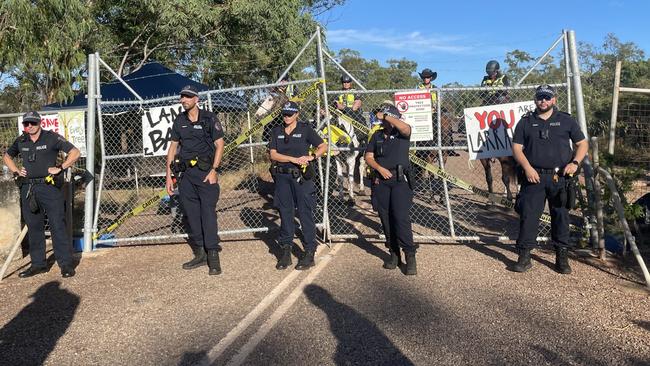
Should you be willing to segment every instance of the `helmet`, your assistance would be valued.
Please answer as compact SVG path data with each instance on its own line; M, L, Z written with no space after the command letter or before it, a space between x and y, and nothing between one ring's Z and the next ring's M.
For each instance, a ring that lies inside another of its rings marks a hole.
M486 65L486 72L488 75L492 75L497 73L500 69L500 67L499 63L495 60L490 60Z
M431 81L435 80L437 76L437 72L433 72L431 69L427 68L426 68L419 74L421 78L422 79L426 78L430 78L432 79Z
M343 74L340 79L341 81L341 83L347 83L352 82L352 78L348 75L347 74Z

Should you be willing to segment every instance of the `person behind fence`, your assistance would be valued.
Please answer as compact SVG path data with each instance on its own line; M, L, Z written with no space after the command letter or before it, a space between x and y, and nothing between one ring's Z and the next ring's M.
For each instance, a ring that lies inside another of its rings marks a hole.
M578 169L588 150L588 143L577 122L569 114L559 111L556 107L556 96L554 88L548 85L541 85L536 89L534 97L536 107L535 111L526 113L517 124L513 139L513 153L522 174L522 185L516 200L515 207L520 216L517 246L519 257L512 269L517 272L524 272L531 268L530 252L537 244L538 225L547 200L551 217L551 237L554 242L556 254L555 268L559 273L566 274L572 273L568 262L569 234L568 190L567 185ZM571 141L576 146L572 151Z
M284 121L284 126L279 126L273 129L269 146L271 163L271 171L275 183L274 200L274 205L279 211L281 226L278 241L281 251L276 268L282 270L292 264L291 257L291 251L295 229L294 220L296 207L298 212L304 243L304 254L298 262L295 268L299 270L305 270L315 265L314 258L316 250L316 231L314 214L317 193L314 181L315 173L314 161L325 153L327 149L327 144L308 123L299 121L299 107L297 103L290 101L283 106L281 111ZM314 155L309 155L310 145L316 148Z
M365 158L368 165L373 169L374 173L371 177L373 206L377 209L383 229L389 245L390 258L384 264L385 269L395 269L401 262L400 248L404 251L406 262L406 275L417 275L416 256L417 245L413 241L412 227L409 214L412 203L413 194L412 187L413 183L409 159L409 151L411 128L408 124L401 120L401 115L396 107L392 105L382 105L381 109L376 112L376 117L382 121L383 128L374 133L367 147Z
M64 213L64 197L62 189L64 181L64 171L72 166L80 156L80 152L74 145L58 134L41 128L41 116L36 112L25 113L22 122L25 132L14 141L3 156L4 163L13 174L20 189L22 216L28 228L28 237L31 266L26 270L19 273L19 277L24 278L47 272L45 236L44 227L45 217L47 215L55 257L63 278L75 276L71 242L66 229ZM68 155L62 163L57 165L57 158L61 150ZM18 168L13 159L18 156L22 157L22 168Z
M489 87L494 88L511 86L508 77L500 71L500 64L495 60L490 60L486 65L486 76L483 77L481 84L482 87ZM508 94L506 90L490 90L482 92L482 99L483 105L503 104L508 102Z
M267 115L277 108L285 104L287 101L292 100L297 97L299 91L297 86L293 84L286 84L291 81L290 76L286 75L281 78L278 86L273 89L267 98L262 104L256 113L257 118ZM279 115L263 127L262 141L269 141L272 129L278 126L282 126L283 124L282 116Z
M224 133L215 113L198 108L199 94L194 86L185 86L180 93L180 99L184 112L178 115L172 125L170 146L167 154L166 187L169 194L174 194L172 174L177 178L178 190L181 206L186 214L189 227L189 241L195 257L181 267L185 269L197 268L207 263L210 275L217 275L221 273L219 254L221 248L219 244L216 207L220 192L217 174L222 172L220 167L224 146Z
M365 121L363 117L362 102L360 95L355 93L355 89L352 88L352 79L349 75L345 74L340 77L342 85L342 89L344 93L338 95L338 96L334 103L335 107L340 110L345 114L362 123L365 125ZM345 131L349 133L351 131Z

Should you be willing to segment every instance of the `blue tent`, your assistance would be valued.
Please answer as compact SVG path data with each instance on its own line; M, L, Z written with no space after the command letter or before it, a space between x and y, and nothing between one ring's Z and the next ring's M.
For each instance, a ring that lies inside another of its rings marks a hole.
M177 73L157 62L152 62L146 64L136 71L123 77L124 81L145 100L178 95L180 90L187 85L193 85L200 91L209 91L209 87ZM247 103L245 99L232 93L218 93L212 95L213 111L244 111L248 109ZM138 100L120 81L116 79L109 82L101 84L101 96L103 101L113 101ZM86 93L80 93L69 103L64 104L56 103L45 106L43 110L78 109L85 109L87 105Z

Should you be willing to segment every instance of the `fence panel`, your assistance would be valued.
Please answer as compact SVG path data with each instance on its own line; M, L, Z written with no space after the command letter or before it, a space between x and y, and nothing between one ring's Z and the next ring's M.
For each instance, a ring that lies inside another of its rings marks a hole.
M102 101L104 168L101 185L97 227L99 243L177 242L186 236L186 227L176 194L170 197L163 192L165 185L165 160L171 123L180 110L178 96L142 103ZM264 232L279 228L279 218L272 204L273 186L267 149L268 136L272 127L283 122L278 113L287 98L275 90L276 85L212 91L201 94L200 101L202 108L210 109L217 114L224 130L226 148L222 166L225 170L219 175L220 193L217 210L220 235L239 234L245 237L247 233ZM315 125L319 116L317 112L318 83L311 80L295 82L301 105L301 119ZM323 215L323 195L319 178L316 220L322 227ZM242 135L251 129L250 135Z
M497 159L484 161L490 168L493 188L489 189L483 164L479 161L469 159L463 112L465 108L481 106L492 91L485 88L443 88L437 90L438 104L434 106L433 117L434 138L430 141L414 143L411 149L416 158L411 161L414 172L414 202L410 215L415 237L420 241L443 240L480 240L484 238L515 238L517 233L517 216L512 210L491 203L482 195L475 193L476 189L505 195L505 187L500 163ZM331 176L338 175L340 179L332 179L330 183L331 200L328 206L331 234L336 238L381 235L381 227L371 204L368 186L370 182L366 179L360 188L359 172L355 173L354 192L350 193L348 176L344 171L349 152L344 147L341 153L335 157L331 169ZM366 141L370 118L369 112L385 101L392 101L394 93L402 90L366 91L355 90L363 102L363 112L348 113L352 119L358 120L354 127L362 153ZM535 86L523 86L504 89L508 102L522 102L532 100ZM440 168L460 183L450 183L416 163L423 160ZM567 88L564 84L556 86L559 110L567 110ZM517 192L516 178L506 174L510 179L509 183L513 197ZM541 238L550 235L550 226L542 222L540 233ZM331 104L342 91L328 91ZM335 116L332 123L337 123L344 118Z

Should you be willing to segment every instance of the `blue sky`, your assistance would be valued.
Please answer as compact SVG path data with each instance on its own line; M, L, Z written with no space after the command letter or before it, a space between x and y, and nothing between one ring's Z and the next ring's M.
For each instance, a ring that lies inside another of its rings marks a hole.
M607 33L613 33L623 42L633 42L646 52L646 58L650 53L650 27L647 23L650 15L650 0L578 0L526 2L510 0L504 1L427 1L347 0L346 4L320 16L319 20L326 24L328 46L335 51L345 48L357 50L365 58L378 60L383 63L390 58L406 58L418 62L418 71L428 67L438 72L437 86L456 81L468 85L479 83L483 76L486 62L491 59L497 59L502 65L507 52L516 49L524 50L536 57L541 56L561 34L562 28L575 30L577 40L600 46Z

